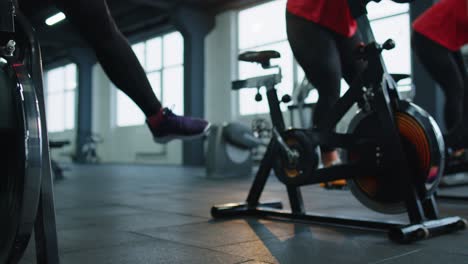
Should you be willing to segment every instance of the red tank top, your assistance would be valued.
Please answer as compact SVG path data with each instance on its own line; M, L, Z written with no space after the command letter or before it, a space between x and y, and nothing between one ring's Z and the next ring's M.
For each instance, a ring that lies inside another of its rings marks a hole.
M293 14L314 22L347 37L353 36L357 30L357 22L352 16L348 6L348 0L288 0L287 5L287 10Z
M450 50L455 51L460 50L462 46L468 43L468 0L442 0L435 4L414 21L413 25L413 29L417 32L445 47Z

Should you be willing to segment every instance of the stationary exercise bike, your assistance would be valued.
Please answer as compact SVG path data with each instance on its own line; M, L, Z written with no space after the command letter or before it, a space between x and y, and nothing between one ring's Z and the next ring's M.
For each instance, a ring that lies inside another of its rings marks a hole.
M265 69L277 69L279 73L233 82L233 90L265 87L270 110L270 115L274 128L274 134L254 180L246 202L214 206L211 211L213 218L243 216L266 217L306 221L317 223L388 231L389 238L395 242L407 243L436 235L466 228L466 220L459 217L440 218L434 194L444 171L444 142L440 129L430 115L415 104L402 100L396 88L396 83L387 72L381 54L385 50L393 49L396 44L390 39L381 45L376 43L367 17L363 15L359 19L359 26L368 44L357 48L356 57L366 62L366 67L353 82L344 96L337 102L320 129L286 129L275 87L281 80L281 71L279 66L271 65L271 59L280 58L280 53L273 51L249 52L239 55L241 61L259 63ZM388 214L407 213L409 218L408 225L331 216L313 215L305 211L300 187L332 181L345 178L352 193L360 202L371 210ZM281 183L285 185L289 198L291 211L282 210L282 202L261 203L259 200L272 170ZM345 150L347 158L343 164L325 168L319 168L319 147L324 145ZM359 111L352 120L347 133L341 134L331 132L350 108L357 103ZM365 4L352 7L366 15Z
M42 72L40 48L32 28L25 17L20 12L14 11L18 4L12 0L0 0L0 131L2 176L0 182L0 263L17 263L21 258L29 242L33 229L35 234L37 263L59 263L53 195L53 190L50 163L42 81Z

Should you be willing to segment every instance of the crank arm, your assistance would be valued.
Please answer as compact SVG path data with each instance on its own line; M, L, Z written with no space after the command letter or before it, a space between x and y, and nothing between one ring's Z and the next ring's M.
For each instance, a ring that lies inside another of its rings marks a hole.
M300 186L316 184L320 183L333 181L343 179L349 179L366 175L374 175L378 173L378 167L368 163L362 161L358 162L334 166L327 168L319 169L311 172L312 175L302 178L303 180L294 185Z
M291 149L286 143L283 139L279 132L278 132L276 128L273 128L273 131L274 137L273 137L279 145L282 150L286 153L289 160L292 161L296 160L299 158L299 154L295 151L291 150Z
M334 147L348 149L354 148L358 147L362 145L367 145L371 144L377 140L370 138L366 138L353 134L343 134L332 132L328 132L313 130L307 130L307 134L309 138L310 138L312 142L317 142L318 145L325 145L330 147Z

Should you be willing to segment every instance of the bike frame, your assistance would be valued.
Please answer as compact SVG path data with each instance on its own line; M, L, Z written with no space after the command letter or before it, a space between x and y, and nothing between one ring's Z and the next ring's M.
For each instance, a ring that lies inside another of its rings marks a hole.
M388 72L384 61L374 36L367 16L361 16L358 21L364 41L371 44L367 61L367 66L364 70L351 84L349 90L337 101L320 130L310 130L308 133L310 138L316 138L322 143L330 147L349 148L366 140L351 134L340 134L332 133L338 123L355 103L363 100L369 92L373 95L370 104L370 109L378 115L382 133L376 135L381 146L388 157L381 166L391 168L398 168L395 179L403 188L411 188L411 175L405 154L395 118L395 113L403 107L401 98L397 89L397 85ZM357 177L367 172L375 172L377 168L366 162L361 162L356 164L350 163L316 170L310 180L300 185L305 185L342 179ZM418 202L417 192L423 193L422 187L416 190L402 189L408 196L405 200L411 222L419 222L425 220L424 211L432 219L438 217L438 212L432 201L427 201L427 207L423 210ZM277 116L276 111L272 111L272 118ZM279 104L273 106L279 109ZM284 121L280 118L278 123ZM281 129L285 125L276 128Z

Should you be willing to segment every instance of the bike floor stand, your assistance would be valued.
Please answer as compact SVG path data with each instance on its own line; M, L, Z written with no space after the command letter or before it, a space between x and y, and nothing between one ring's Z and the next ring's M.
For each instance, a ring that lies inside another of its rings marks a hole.
M435 236L465 229L467 225L466 220L457 216L444 218L438 218L438 212L436 202L434 196L424 201L418 200L414 191L414 200L406 202L410 220L410 224L406 225L400 223L338 217L307 213L305 210L300 187L296 187L286 186L291 208L291 211L282 210L283 207L281 202L275 202L259 203L260 197L263 191L272 169L274 154L274 150L272 144L270 144L262 161L248 195L246 202L240 203L231 203L213 206L211 210L211 215L215 218L224 218L249 217L296 221L297 222L350 228L371 230L387 232L389 238L393 241L399 243L409 243Z
M434 220L425 221L418 224L405 225L398 223L360 219L344 218L317 214L303 213L296 213L291 211L281 210L282 202L269 202L262 203L255 207L251 207L246 203L228 204L212 206L211 214L215 218L253 217L258 218L285 220L292 220L299 223L305 223L349 228L370 230L374 231L387 232L390 239L398 243L410 243L419 240L426 239L430 237L455 231L465 229L467 224L465 220L459 217L450 217Z
M447 194L445 192L449 192L448 189L453 188L457 188L455 187L444 187L444 193L445 194L439 194L439 192L436 193L436 198L441 201L446 202L468 202L468 188L465 195L461 195ZM459 187L458 185L457 187Z

